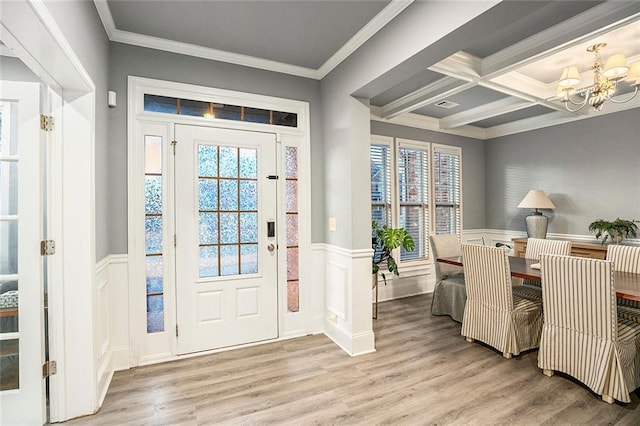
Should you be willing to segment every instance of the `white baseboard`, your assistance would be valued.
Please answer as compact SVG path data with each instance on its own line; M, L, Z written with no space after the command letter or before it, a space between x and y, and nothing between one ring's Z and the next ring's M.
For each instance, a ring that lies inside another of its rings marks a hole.
M351 335L348 331L343 329L327 318L324 322L324 333L337 345L348 354L351 356L356 356L368 353L375 352L375 337L373 331L357 334L359 335Z
M112 348L112 360L114 371L119 371L126 370L130 369L130 362L131 356L129 347L120 347L116 348Z

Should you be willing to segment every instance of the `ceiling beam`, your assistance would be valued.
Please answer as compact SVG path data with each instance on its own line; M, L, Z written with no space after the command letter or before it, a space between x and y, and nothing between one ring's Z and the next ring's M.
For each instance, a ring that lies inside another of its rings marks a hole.
M445 117L439 120L440 129L450 129L489 118L526 108L534 105L529 101L516 98L505 98L500 100Z

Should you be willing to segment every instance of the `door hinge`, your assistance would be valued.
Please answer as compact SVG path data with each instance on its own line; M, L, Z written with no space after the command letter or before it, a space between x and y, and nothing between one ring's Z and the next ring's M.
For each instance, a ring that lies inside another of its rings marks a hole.
M43 240L40 245L41 251L41 256L55 255L55 241L53 240Z
M43 378L45 378L56 374L57 372L57 365L56 361L48 361L43 364L42 368L42 372Z
M176 324L175 330L176 334L176 337L178 337L179 333L178 325Z
M173 140L171 143L173 152L173 155L177 154L176 153L176 149L177 141Z
M279 176L277 175L269 175L268 174L267 179L272 180L278 180L279 178Z
M178 235L174 234L174 242L173 240L174 244L174 247L177 247L177 236Z
M54 128L54 118L51 116L49 116L42 114L40 116L40 129L46 131L52 131Z

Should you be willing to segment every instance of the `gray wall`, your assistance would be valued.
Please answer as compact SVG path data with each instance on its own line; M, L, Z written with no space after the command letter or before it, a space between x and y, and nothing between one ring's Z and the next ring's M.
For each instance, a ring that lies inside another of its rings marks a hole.
M369 92L360 90L373 82L379 92L396 80L388 75L389 71L404 67L400 65L408 60L411 64L410 68L423 69L461 48L458 40L440 45L434 55L424 55L425 49L434 45L441 39L489 8L496 2L490 1L472 2L414 2L331 72L321 82L325 166L327 170L325 177L325 217L337 217L337 232L325 231L325 243L350 249L370 248L370 169L369 155L370 115L367 101L354 100L354 93L360 93L364 99ZM414 57L419 57L419 63L412 61ZM378 81L382 75L383 83Z
M47 1L47 7L69 43L90 76L96 88L95 93L96 98L95 121L96 130L95 139L95 191L96 261L111 253L119 253L112 250L112 230L110 194L111 179L109 159L111 136L108 125L107 106L108 77L109 69L109 43L93 2L78 0L69 0L65 1ZM64 165L69 168L73 165Z
M528 213L527 209L516 209L517 205L530 189L544 189L556 206L556 210L544 212L550 217L549 232L554 233L588 235L588 224L597 219L613 220L617 217L628 219L640 219L640 109L605 115L576 122L503 137L486 141L486 185L487 189L486 206L487 228L524 231L524 216Z
M455 146L462 148L462 181L463 203L463 229L482 229L486 228L485 207L485 142L481 140L431 131L375 121L371 121L371 133L375 135L388 136Z
M118 43L111 43L110 90L116 90L118 97L118 107L109 111L110 145L108 159L111 188L109 212L111 237L110 253L127 253L127 247L127 100L127 79L129 75L267 95L309 102L311 123L311 162L312 242L322 242L321 213L323 209L323 181L322 142L319 87L319 81L250 68Z
M19 58L0 56L0 79L10 81L16 81L39 82L41 81Z

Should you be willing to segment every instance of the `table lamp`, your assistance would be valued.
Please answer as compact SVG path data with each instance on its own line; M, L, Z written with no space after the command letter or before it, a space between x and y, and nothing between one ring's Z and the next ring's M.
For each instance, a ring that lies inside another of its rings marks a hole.
M517 208L532 208L536 210L530 213L525 219L527 234L528 237L545 239L546 237L548 222L548 218L537 210L540 209L553 209L556 207L543 190L530 190L523 200L518 204Z

